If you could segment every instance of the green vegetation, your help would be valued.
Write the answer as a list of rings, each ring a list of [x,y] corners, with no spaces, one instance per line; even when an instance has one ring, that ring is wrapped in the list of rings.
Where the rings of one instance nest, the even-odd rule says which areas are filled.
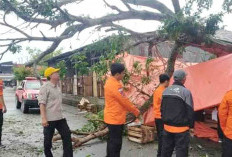
[[[25,79],[25,77],[32,76],[33,76],[33,72],[31,68],[23,66],[19,66],[21,67],[14,67],[13,70],[14,75],[16,80],[17,80],[21,81]]]
[[[59,68],[60,69],[59,73],[61,80],[64,79],[65,76],[67,72],[67,69],[65,61],[59,61],[61,62],[57,63],[56,68]]]
[[[47,64],[48,63],[44,62],[52,58],[61,54],[62,53],[62,49],[58,49],[60,50],[57,50],[45,56],[38,64],[39,65],[43,66],[47,66]],[[26,49],[31,59],[31,60],[35,60],[42,52],[40,49],[36,49],[36,48],[33,49],[29,47],[26,48]]]
[[[72,58],[72,62],[73,61],[75,62],[74,67],[77,71],[79,76],[87,75],[89,72],[89,65],[87,61],[87,57],[83,54],[76,54],[78,55],[74,55]]]
[[[104,123],[102,122],[103,120],[103,115],[104,115],[103,111],[99,111],[101,112],[96,113],[98,114],[88,113],[85,117],[89,120],[88,123],[83,126],[82,129],[76,131],[90,133],[98,131],[98,130],[104,126]]]

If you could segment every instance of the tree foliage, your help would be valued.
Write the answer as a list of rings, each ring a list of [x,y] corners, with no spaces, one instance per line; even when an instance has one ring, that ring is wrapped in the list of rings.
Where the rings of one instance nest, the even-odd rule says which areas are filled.
[[[110,67],[113,62],[121,62],[122,60],[122,58],[116,58],[116,55],[121,54],[119,53],[124,52],[125,43],[128,42],[128,37],[122,34],[117,36],[115,35],[111,37],[106,41],[103,40],[100,44],[97,43],[90,46],[89,48],[96,52],[98,52],[98,55],[100,55],[99,59],[92,67],[92,71],[95,71],[98,75],[99,78],[101,78],[106,75],[109,70]],[[89,49],[87,49],[85,50],[89,51]],[[96,49],[95,47],[96,45]]]
[[[58,62],[56,66],[56,68],[59,68],[60,69],[59,74],[59,75],[62,81],[62,78],[63,80],[67,72],[67,69],[65,61],[61,60],[63,61]]]
[[[21,81],[25,79],[26,77],[34,75],[33,74],[33,72],[31,68],[23,66],[18,66],[20,67],[14,67],[13,70],[14,75],[15,79]]]
[[[47,66],[39,66],[38,69],[39,74],[38,72],[39,76],[44,77],[44,73],[47,68]]]
[[[60,50],[57,50],[45,56],[38,64],[39,65],[47,66],[45,65],[47,65],[46,61],[52,58],[61,54],[62,53],[62,49],[58,49]],[[42,52],[40,49],[34,48],[33,49],[29,47],[27,47],[26,50],[28,53],[31,59],[31,60],[35,60]]]
[[[19,67],[14,67],[13,70],[14,75],[15,79],[21,81],[25,79],[26,77],[30,77],[34,76],[34,72],[33,68],[29,67],[21,66],[17,66]],[[37,69],[38,73],[40,77],[44,77],[44,71],[46,70],[47,66],[38,66]]]
[[[74,67],[77,71],[79,76],[87,75],[89,72],[89,65],[87,61],[86,60],[87,58],[85,54],[76,54],[78,55],[74,55],[72,58],[72,62],[73,61],[75,62]]]
[[[223,4],[223,9],[230,13],[232,12],[232,0],[225,0]]]

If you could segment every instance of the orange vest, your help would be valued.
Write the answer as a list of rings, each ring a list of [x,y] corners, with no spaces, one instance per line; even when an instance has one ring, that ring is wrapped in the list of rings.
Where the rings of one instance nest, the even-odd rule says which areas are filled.
[[[153,101],[154,117],[156,119],[161,119],[161,104],[163,91],[165,90],[165,87],[160,85],[154,92],[153,97]]]
[[[187,127],[179,127],[171,126],[164,124],[164,128],[167,132],[174,133],[181,133],[186,131],[190,129],[190,128],[186,126]]]
[[[130,102],[128,98],[126,98],[123,92],[123,88],[122,84],[113,77],[110,77],[106,82],[104,88],[105,99],[104,118],[105,123],[110,124],[117,125],[121,125],[125,123],[126,121],[126,115],[128,111],[133,113],[136,116],[138,116],[139,112],[139,110]]]
[[[3,96],[3,82],[4,81],[0,80],[0,97]],[[3,107],[3,104],[0,103],[0,109],[4,108]]]
[[[218,112],[220,124],[221,128],[223,132],[226,137],[232,140],[232,90],[228,92],[227,92],[224,97],[219,107]]]

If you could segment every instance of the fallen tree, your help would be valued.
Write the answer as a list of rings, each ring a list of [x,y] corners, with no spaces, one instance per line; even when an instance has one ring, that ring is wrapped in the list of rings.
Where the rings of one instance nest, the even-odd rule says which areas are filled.
[[[178,54],[183,52],[184,48],[189,45],[201,45],[206,44],[210,45],[212,41],[210,37],[219,29],[219,23],[223,14],[221,13],[215,15],[211,15],[207,18],[202,19],[200,15],[204,9],[209,9],[212,5],[213,0],[198,1],[200,0],[188,0],[185,7],[181,8],[178,0],[171,0],[174,12],[161,2],[157,0],[121,0],[120,2],[124,5],[125,9],[119,8],[118,6],[112,5],[105,0],[103,0],[106,6],[111,9],[112,13],[98,18],[93,18],[82,15],[72,15],[65,6],[69,4],[78,5],[84,2],[84,0],[47,1],[39,0],[26,1],[15,0],[11,1],[7,0],[0,0],[0,9],[3,16],[0,22],[1,25],[10,29],[10,31],[15,31],[21,35],[21,37],[16,36],[12,38],[6,37],[0,39],[3,43],[0,46],[6,48],[0,54],[0,58],[9,51],[13,53],[19,52],[21,49],[20,43],[27,41],[40,41],[52,43],[51,45],[34,60],[26,64],[29,66],[33,65],[35,70],[40,60],[49,54],[55,51],[64,40],[73,38],[78,34],[87,29],[93,27],[97,30],[104,28],[106,31],[119,30],[128,33],[138,40],[134,45],[142,43],[149,43],[149,52],[151,52],[153,46],[162,41],[167,40],[172,41],[174,44],[168,60],[166,72],[171,76],[174,71],[174,67]],[[139,33],[116,23],[120,21],[132,19],[149,20],[158,21],[162,23],[162,26],[160,30],[156,30],[150,33]],[[39,25],[48,25],[54,30],[60,26],[64,27],[64,31],[57,36],[48,36],[39,29],[40,36],[33,36],[24,31],[25,27],[31,29],[29,30],[37,29]],[[23,21],[23,28],[21,25],[15,26],[8,21],[7,20],[8,14],[13,14]],[[141,112],[145,112],[150,107],[152,100],[152,96],[150,96],[147,102],[144,103],[141,108]],[[231,11],[231,4],[229,0],[225,0],[223,4],[225,11]],[[97,136],[92,133],[90,137],[82,140],[77,140],[76,143],[84,143],[77,141],[82,141],[86,142],[86,139],[91,139]],[[143,7],[149,7],[149,9],[140,10],[136,8],[137,5]],[[193,12],[192,6],[196,4],[198,7],[197,11]],[[155,12],[150,10],[157,10]],[[101,133],[96,135],[102,135]]]
[[[72,138],[71,137],[73,144],[73,148],[77,148],[90,141],[97,138],[101,138],[107,136],[107,135],[109,131],[107,127],[107,126],[102,119],[97,119],[100,118],[104,118],[100,116],[102,115],[102,111],[101,110],[98,114],[99,115],[93,114],[87,117],[95,118],[93,119],[89,119],[87,124],[81,129],[81,130],[76,130],[78,131],[71,130]],[[86,129],[82,129],[85,127],[87,127],[93,123],[97,124],[99,125],[94,125],[97,127],[91,132],[82,132],[82,130],[87,130]],[[136,118],[136,117],[131,114],[128,114],[127,118],[128,120],[126,124],[125,125],[132,123]],[[52,141],[54,142],[58,141],[62,139],[60,134],[56,133],[53,138]]]

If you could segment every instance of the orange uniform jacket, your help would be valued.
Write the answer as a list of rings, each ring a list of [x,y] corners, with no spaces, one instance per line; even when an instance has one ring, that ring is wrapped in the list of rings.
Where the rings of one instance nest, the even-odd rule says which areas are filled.
[[[154,114],[155,119],[161,119],[161,105],[163,90],[164,92],[165,88],[164,86],[159,86],[154,92],[153,98],[153,102]],[[188,128],[190,127],[177,127],[171,126],[164,124],[164,127],[166,131],[173,133],[179,133],[184,132],[190,129]]]
[[[0,96],[3,96],[3,82],[4,81],[0,80]],[[3,107],[3,104],[0,103],[0,109],[4,108]]]
[[[104,119],[105,123],[110,124],[117,125],[121,125],[125,123],[126,121],[126,115],[128,111],[133,113],[136,117],[137,115],[138,117],[139,111],[129,100],[129,99],[124,96],[123,92],[123,88],[122,84],[113,77],[110,77],[106,82],[104,89],[105,89],[104,94],[105,92],[105,100]]]
[[[161,119],[161,104],[163,91],[165,90],[165,87],[160,85],[154,92],[153,99],[154,116],[155,119]]]
[[[228,92],[227,92],[222,101],[219,107],[219,119],[221,128],[223,132],[226,137],[232,140],[232,90]]]

